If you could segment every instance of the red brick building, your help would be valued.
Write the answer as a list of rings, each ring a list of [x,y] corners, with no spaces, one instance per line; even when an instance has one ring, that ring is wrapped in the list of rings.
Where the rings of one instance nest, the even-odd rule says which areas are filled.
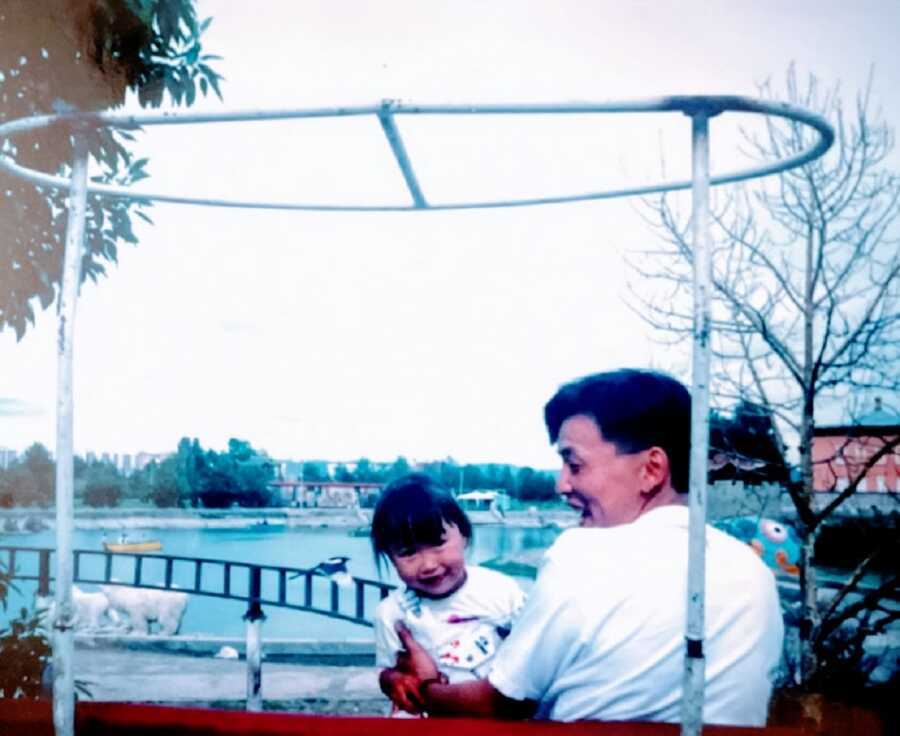
[[[814,490],[824,492],[840,492],[862,472],[867,461],[886,444],[900,436],[900,414],[882,405],[881,399],[875,399],[875,410],[862,416],[857,424],[815,428],[813,442]],[[857,490],[861,492],[900,492],[900,447],[894,447],[892,451],[883,455],[867,471]]]

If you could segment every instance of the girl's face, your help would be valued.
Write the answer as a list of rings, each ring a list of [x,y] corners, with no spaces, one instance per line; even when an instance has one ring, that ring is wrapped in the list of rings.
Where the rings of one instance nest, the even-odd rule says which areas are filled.
[[[418,545],[412,548],[394,547],[389,550],[389,555],[402,581],[408,586],[426,597],[441,598],[451,594],[460,588],[466,579],[465,558],[466,539],[456,526],[445,522],[442,540],[438,545]]]

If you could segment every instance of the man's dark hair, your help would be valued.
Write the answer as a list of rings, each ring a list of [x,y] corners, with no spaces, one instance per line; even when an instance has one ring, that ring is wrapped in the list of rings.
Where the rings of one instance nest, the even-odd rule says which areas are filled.
[[[592,418],[600,429],[603,439],[614,444],[620,453],[634,453],[656,446],[664,450],[668,457],[673,488],[680,493],[688,492],[691,419],[691,400],[689,392],[679,381],[665,374],[646,370],[622,369],[587,376],[563,385],[544,407],[544,415],[551,442],[557,442],[562,423],[574,415],[584,415]]]
[[[444,533],[444,524],[455,525],[466,541],[471,540],[473,532],[470,521],[449,490],[439,482],[424,473],[412,473],[397,479],[386,486],[377,502],[373,515],[371,530],[371,539],[377,567],[380,573],[382,560],[389,559],[389,553],[392,549],[405,548],[413,549],[418,546],[435,546],[441,544]]]

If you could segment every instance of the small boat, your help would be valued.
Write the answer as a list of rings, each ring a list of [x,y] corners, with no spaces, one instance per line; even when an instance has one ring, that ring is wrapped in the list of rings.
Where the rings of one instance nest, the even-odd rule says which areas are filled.
[[[112,542],[102,541],[103,548],[106,552],[129,553],[136,553],[160,551],[162,547],[160,540],[146,540],[144,541],[128,541]]]

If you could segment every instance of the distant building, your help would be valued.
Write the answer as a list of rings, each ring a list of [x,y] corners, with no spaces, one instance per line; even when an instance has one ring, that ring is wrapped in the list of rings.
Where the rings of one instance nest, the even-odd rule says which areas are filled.
[[[268,485],[279,494],[282,504],[297,507],[348,508],[371,505],[371,501],[379,495],[382,487],[381,483],[324,481],[311,481],[307,482],[300,480],[291,481],[277,480]]]
[[[456,495],[456,499],[462,508],[468,510],[488,510],[492,507],[509,508],[509,498],[502,490],[490,489],[479,489],[477,490],[472,490]]]
[[[5,469],[9,468],[18,458],[18,454],[15,450],[8,448],[0,447],[0,468]]]
[[[885,443],[890,442],[900,436],[900,413],[884,406],[880,398],[876,398],[874,410],[862,416],[856,424],[814,428],[813,453],[814,490],[822,492],[839,492],[847,488],[850,482],[862,472],[865,464]],[[857,490],[861,492],[900,492],[900,447],[895,447],[892,451],[885,454],[867,471]]]
[[[99,455],[93,451],[87,451],[84,455],[84,459],[87,464],[93,464],[99,462],[107,463],[112,465],[124,475],[130,475],[136,468],[134,455],[126,453],[115,453],[103,452]]]
[[[298,477],[290,472],[291,467],[296,464],[291,462],[293,461],[272,459],[271,461],[276,480],[284,480],[293,477]],[[302,463],[300,466],[302,473]]]
[[[134,465],[134,470],[137,471],[141,470],[153,461],[160,463],[170,456],[175,453],[157,453],[139,452],[135,454]]]

